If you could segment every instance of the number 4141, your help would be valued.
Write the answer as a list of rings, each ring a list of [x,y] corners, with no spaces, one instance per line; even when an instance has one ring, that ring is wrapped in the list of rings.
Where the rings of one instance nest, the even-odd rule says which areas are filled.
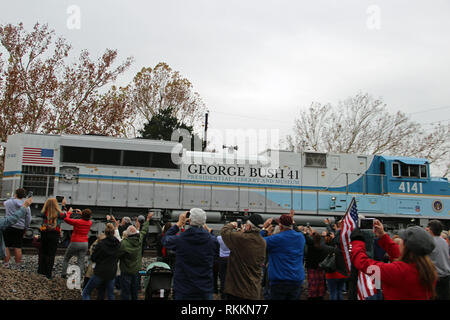
[[[419,183],[415,182],[411,184],[410,182],[402,182],[399,187],[399,189],[400,191],[409,193],[412,192],[419,193],[423,193],[423,188],[422,183]]]

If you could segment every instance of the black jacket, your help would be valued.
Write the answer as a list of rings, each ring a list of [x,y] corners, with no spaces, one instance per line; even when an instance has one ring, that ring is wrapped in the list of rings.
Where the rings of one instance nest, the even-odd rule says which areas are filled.
[[[326,258],[328,250],[324,246],[323,242],[322,241],[319,247],[314,247],[314,242],[311,236],[307,235],[304,237],[306,238],[307,250],[305,258],[305,267],[308,269],[318,269],[319,262],[320,263]]]
[[[344,256],[342,250],[340,238],[340,230],[338,230],[337,234],[333,240],[331,245],[324,245],[325,250],[327,254],[334,252],[336,255],[336,263],[337,271],[343,275],[345,276],[349,276],[346,265]]]
[[[113,236],[109,236],[97,243],[91,258],[91,260],[96,263],[94,270],[94,274],[104,280],[111,280],[115,278],[117,271],[117,265],[118,261],[120,244],[119,240]]]
[[[166,233],[162,240],[162,245],[169,250],[175,250],[176,255],[173,287],[175,291],[185,296],[194,297],[208,293],[212,293],[214,289],[213,282],[213,271],[214,259],[219,251],[219,244],[215,236],[212,235],[202,228],[196,227],[191,227],[178,235],[179,228],[175,223]]]

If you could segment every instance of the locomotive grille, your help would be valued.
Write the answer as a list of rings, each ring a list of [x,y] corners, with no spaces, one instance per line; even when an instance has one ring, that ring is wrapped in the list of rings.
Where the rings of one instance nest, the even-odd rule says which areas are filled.
[[[54,189],[55,171],[55,167],[33,166],[29,166],[25,165],[22,166],[23,180],[22,184],[23,188],[27,190],[27,192],[32,191],[34,196],[48,196],[53,194]]]

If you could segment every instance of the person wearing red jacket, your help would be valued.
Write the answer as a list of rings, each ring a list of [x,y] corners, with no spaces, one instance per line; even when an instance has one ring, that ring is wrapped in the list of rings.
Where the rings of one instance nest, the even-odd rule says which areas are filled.
[[[437,278],[437,274],[435,268],[428,255],[433,251],[435,245],[433,239],[425,230],[418,226],[413,226],[399,232],[401,241],[398,245],[385,233],[384,228],[380,221],[374,220],[374,233],[379,239],[378,243],[388,254],[393,263],[386,263],[370,259],[367,255],[364,240],[360,230],[356,229],[353,232],[351,238],[351,259],[353,264],[359,271],[366,272],[369,267],[374,266],[378,267],[379,274],[384,297],[385,300],[428,300],[433,298],[435,294],[435,286]]]
[[[70,243],[66,250],[62,266],[62,277],[66,279],[67,273],[68,263],[72,256],[77,256],[77,263],[80,269],[80,275],[84,274],[85,258],[88,251],[88,234],[92,225],[92,222],[90,218],[92,213],[90,209],[85,209],[82,211],[76,209],[77,214],[81,212],[81,219],[75,219],[71,218],[72,213],[72,209],[70,209],[64,221],[69,224],[73,226],[73,229]]]

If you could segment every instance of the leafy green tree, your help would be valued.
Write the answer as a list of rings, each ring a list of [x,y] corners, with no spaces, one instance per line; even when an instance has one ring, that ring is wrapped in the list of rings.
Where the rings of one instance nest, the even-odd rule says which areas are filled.
[[[171,141],[172,133],[177,129],[184,129],[188,130],[191,135],[193,131],[193,127],[185,124],[177,119],[173,112],[173,107],[169,107],[165,109],[161,109],[145,124],[143,129],[139,131],[140,137],[147,139],[164,140]]]

